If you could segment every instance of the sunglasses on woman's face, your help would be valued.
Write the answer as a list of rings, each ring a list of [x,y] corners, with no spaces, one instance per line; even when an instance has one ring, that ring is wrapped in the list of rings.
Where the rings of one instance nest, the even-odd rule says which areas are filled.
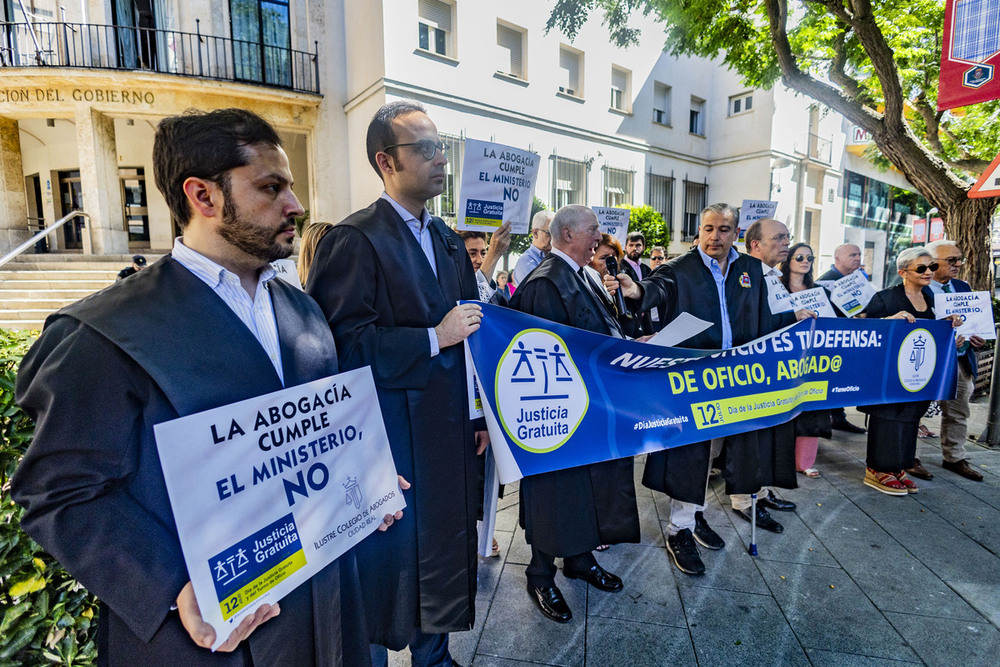
[[[802,254],[794,256],[794,260],[801,262],[805,261],[812,263],[815,259],[813,255],[800,255]]]
[[[914,272],[918,274],[922,274],[929,270],[932,272],[937,271],[940,265],[936,262],[926,265],[919,265],[910,269]]]

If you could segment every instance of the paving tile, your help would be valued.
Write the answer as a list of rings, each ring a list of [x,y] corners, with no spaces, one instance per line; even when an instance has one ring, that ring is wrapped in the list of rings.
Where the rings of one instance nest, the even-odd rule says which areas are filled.
[[[762,559],[778,561],[829,566],[833,567],[837,566],[836,561],[819,540],[795,512],[780,512],[770,511],[771,516],[785,528],[781,534],[773,534],[758,528],[757,533],[758,556]],[[741,540],[736,546],[741,546],[745,550],[749,548],[751,533],[751,525],[730,511],[730,520]]]
[[[518,527],[513,534],[510,546],[507,554],[506,563],[518,564],[526,566],[530,561],[531,556],[529,547],[525,541],[524,530]]]
[[[692,588],[683,590],[684,606],[699,665],[745,665],[752,667],[763,665],[809,665],[805,653],[774,600],[771,596]]]
[[[695,656],[687,626],[676,628],[638,622],[629,622],[618,619],[590,617],[587,624],[587,641],[586,664],[594,666],[625,665],[632,667],[650,667],[696,665]]]
[[[883,658],[912,660],[917,656],[907,647],[906,643],[845,572],[834,568],[762,561],[758,564],[779,606],[804,647]]]
[[[988,623],[971,623],[966,621],[932,618],[908,614],[887,613],[886,617],[903,637],[927,664],[944,666],[961,665],[967,667],[996,665],[1000,651],[1000,631]]]
[[[891,660],[884,658],[878,658],[849,653],[830,651],[818,649],[806,649],[808,657],[814,667],[903,667],[909,665],[924,665],[919,661],[907,661]]]
[[[713,551],[699,548],[700,554],[706,568],[706,574],[699,576],[693,576],[682,573],[669,560],[669,555],[665,554],[676,582],[681,589],[682,599],[686,588],[705,588],[768,595],[769,591],[752,557],[743,549],[735,529],[731,527],[719,525],[715,529],[728,545],[723,550]]]
[[[677,587],[670,572],[673,568],[664,549],[638,545],[617,545],[597,557],[603,567],[621,577],[625,586],[619,593],[607,593],[591,589],[588,595],[588,615],[642,622],[652,624],[687,627]]]
[[[587,585],[583,582],[566,580],[557,575],[557,583],[574,613],[573,621],[565,624],[556,623],[544,617],[526,591],[526,582],[523,567],[504,568],[495,598],[486,619],[476,654],[553,665],[583,665],[585,653]]]
[[[537,665],[545,663],[530,662],[508,659],[500,658],[489,656],[477,655],[473,663],[473,667],[537,667]]]

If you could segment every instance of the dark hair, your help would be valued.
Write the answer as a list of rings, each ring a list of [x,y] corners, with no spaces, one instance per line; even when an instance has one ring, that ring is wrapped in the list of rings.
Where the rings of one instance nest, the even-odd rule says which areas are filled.
[[[633,242],[639,240],[645,243],[645,239],[643,233],[640,231],[633,231],[628,233],[626,238],[626,242]]]
[[[184,182],[190,177],[200,178],[218,183],[229,198],[229,172],[250,162],[244,147],[260,143],[275,148],[282,146],[282,141],[273,127],[265,119],[245,109],[230,108],[207,112],[191,109],[181,115],[164,118],[158,125],[154,139],[153,156],[155,181],[165,200],[177,225],[183,229],[193,214],[183,188]]]
[[[481,239],[486,242],[487,236],[485,232],[475,231],[469,230],[457,231],[459,236],[463,241],[471,239]]]
[[[398,117],[410,113],[417,112],[426,114],[424,107],[417,102],[406,100],[400,100],[383,105],[374,115],[369,125],[366,140],[366,146],[369,162],[381,179],[382,175],[375,158],[377,152],[384,152],[386,148],[397,143],[397,139],[392,128],[392,123]]]
[[[801,242],[792,246],[789,250],[786,260],[779,265],[779,270],[782,274],[780,279],[785,288],[790,291],[790,263],[798,250],[804,247],[812,249],[808,243]],[[814,288],[815,284],[812,271],[813,267],[811,265],[809,271],[803,275],[803,284],[808,289]]]

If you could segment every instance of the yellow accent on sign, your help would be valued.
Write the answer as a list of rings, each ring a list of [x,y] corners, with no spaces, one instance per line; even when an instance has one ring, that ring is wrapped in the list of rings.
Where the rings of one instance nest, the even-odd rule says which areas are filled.
[[[785,413],[803,403],[814,401],[821,401],[827,399],[828,381],[804,382],[798,387],[781,390],[715,400],[691,404],[692,414],[696,427],[700,429],[746,421],[762,417]]]
[[[493,218],[485,218],[465,217],[465,225],[486,227],[495,229],[499,227],[504,221]]]
[[[224,620],[228,620],[244,607],[289,577],[293,573],[306,565],[306,557],[302,549],[296,552],[278,564],[221,601],[220,606]]]

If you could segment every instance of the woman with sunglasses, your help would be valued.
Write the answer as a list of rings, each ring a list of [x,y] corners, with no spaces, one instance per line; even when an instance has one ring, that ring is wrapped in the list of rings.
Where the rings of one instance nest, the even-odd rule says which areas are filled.
[[[907,476],[905,469],[914,467],[918,425],[930,402],[925,400],[903,403],[863,406],[858,409],[869,414],[865,484],[887,495],[905,495],[918,492],[917,485]],[[934,319],[933,302],[929,287],[934,272],[939,267],[932,255],[921,246],[904,250],[897,257],[896,264],[902,283],[876,293],[860,317],[894,319],[904,319],[912,323],[917,319]]]
[[[819,437],[830,438],[832,434],[830,410],[803,411],[795,420],[795,455],[796,469],[812,479],[821,475],[814,467],[818,449]],[[781,273],[781,281],[790,294],[811,289],[815,286],[812,272],[814,257],[811,247],[805,243],[797,243],[790,248],[786,260],[778,266]]]

